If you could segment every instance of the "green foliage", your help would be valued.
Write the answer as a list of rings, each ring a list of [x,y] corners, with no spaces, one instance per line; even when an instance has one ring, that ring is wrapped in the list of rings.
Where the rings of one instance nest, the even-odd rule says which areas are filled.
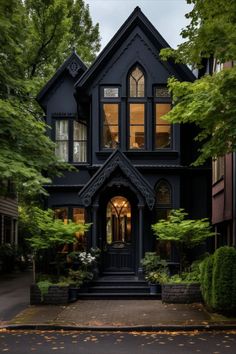
[[[213,236],[214,232],[211,231],[211,227],[209,221],[205,218],[197,220],[185,219],[188,215],[183,209],[177,209],[171,211],[169,216],[167,220],[161,220],[157,223],[151,226],[158,240],[163,241],[170,241],[174,243],[178,249],[179,252],[181,273],[185,266],[184,262],[186,261],[186,252],[188,248],[192,248],[203,243],[207,238]]]
[[[70,269],[69,272],[69,282],[79,288],[85,283],[91,281],[93,278],[93,273],[91,272],[79,269],[80,270],[74,270]]]
[[[22,230],[25,230],[25,235],[31,247],[35,251],[39,251],[39,250],[57,247],[61,245],[74,243],[76,239],[75,233],[87,231],[90,225],[88,224],[77,224],[71,221],[66,225],[62,220],[54,219],[54,214],[52,210],[43,210],[35,206],[30,208],[20,208],[20,215],[19,220]]]
[[[166,261],[161,259],[159,255],[156,254],[156,252],[147,252],[146,251],[145,256],[141,261],[140,264],[143,266],[144,270],[146,273],[159,270],[162,270],[167,267],[167,263]]]
[[[54,285],[48,280],[42,280],[44,281],[39,281],[37,284],[37,285],[39,289],[41,294],[41,300],[42,302],[44,298],[44,294],[45,296],[48,292],[49,287],[52,285]]]
[[[168,281],[168,273],[167,268],[162,270],[156,271],[154,271],[148,272],[146,276],[145,277],[146,280],[152,284],[160,284],[167,283]]]
[[[172,123],[193,123],[200,127],[200,133],[196,136],[196,140],[200,142],[201,145],[199,158],[195,161],[194,165],[201,165],[210,157],[221,156],[236,149],[236,145],[236,68],[234,67],[212,75],[207,75],[198,80],[193,83],[180,82],[172,78],[169,81],[169,88],[173,95],[174,109],[164,117]],[[173,59],[177,62],[194,65],[201,68],[202,58],[214,58],[217,62],[222,63],[235,60],[236,56],[236,1],[210,0],[187,0],[188,4],[193,4],[193,10],[185,16],[190,19],[190,23],[181,33],[185,41],[178,46],[177,50],[169,49],[164,49],[161,54],[163,60]]]
[[[212,305],[212,276],[213,270],[214,256],[212,255],[208,256],[210,257],[205,258],[202,262],[200,266],[200,276],[201,290],[204,301],[207,305],[211,307]]]
[[[185,41],[179,45],[176,50],[170,49],[165,49],[162,53],[164,59],[171,57],[175,59],[175,61],[187,64],[194,64],[201,67],[202,58],[216,57],[220,62],[235,60],[236,54],[236,31],[235,27],[236,19],[236,5],[235,1],[211,0],[187,0],[187,3],[193,4],[193,9],[185,16],[190,19],[190,23],[186,28],[182,30],[181,35]]]
[[[215,235],[211,230],[210,222],[205,218],[196,220],[188,219],[184,218],[189,215],[185,211],[184,213],[184,209],[177,209],[171,211],[169,216],[167,220],[161,220],[157,223],[151,226],[158,240],[163,241],[171,241],[177,244],[182,244],[189,248],[199,245],[209,237]]]
[[[68,165],[57,160],[54,153],[55,145],[46,135],[47,126],[42,118],[43,114],[35,99],[37,93],[71,52],[74,46],[78,53],[85,62],[89,63],[95,58],[95,54],[100,48],[99,30],[98,25],[93,26],[88,7],[83,0],[28,0],[24,1],[18,0],[10,1],[0,1],[0,30],[1,34],[0,41],[0,115],[1,119],[0,130],[0,173],[1,179],[11,179],[15,183],[19,196],[25,200],[30,200],[36,197],[38,193],[46,193],[42,185],[49,184],[54,174],[59,175],[66,169],[71,169]]]
[[[236,284],[236,250],[232,247],[225,246],[216,250],[214,254],[206,258],[202,263],[200,267],[201,269],[201,288],[203,297],[206,304],[210,307],[217,311],[225,312],[229,313],[232,311],[236,311],[236,298],[235,294]]]
[[[221,310],[232,309],[236,309],[236,302],[233,302],[233,290],[235,286],[236,278],[235,268],[236,258],[236,250],[232,247],[225,246],[217,249],[214,255],[213,271],[212,278],[212,307]]]

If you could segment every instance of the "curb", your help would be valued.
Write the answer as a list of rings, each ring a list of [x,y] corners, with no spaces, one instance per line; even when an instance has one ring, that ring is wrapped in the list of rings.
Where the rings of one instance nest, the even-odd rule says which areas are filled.
[[[220,324],[196,325],[171,325],[149,326],[123,326],[119,327],[113,326],[76,326],[56,325],[40,324],[34,325],[30,324],[18,325],[10,324],[12,325],[1,325],[0,329],[4,329],[9,331],[20,330],[30,330],[67,331],[93,331],[102,332],[100,331],[109,332],[129,332],[133,331],[140,332],[176,332],[205,331],[219,331],[236,330],[236,324],[230,324],[226,325]]]

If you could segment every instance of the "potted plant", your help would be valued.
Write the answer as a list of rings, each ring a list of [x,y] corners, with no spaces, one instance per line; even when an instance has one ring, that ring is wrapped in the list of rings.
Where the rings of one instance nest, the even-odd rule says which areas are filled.
[[[167,270],[165,269],[162,270],[149,272],[146,276],[145,279],[149,282],[150,288],[150,293],[151,295],[155,295],[159,293],[161,293],[161,284],[163,284],[166,280],[168,276]]]

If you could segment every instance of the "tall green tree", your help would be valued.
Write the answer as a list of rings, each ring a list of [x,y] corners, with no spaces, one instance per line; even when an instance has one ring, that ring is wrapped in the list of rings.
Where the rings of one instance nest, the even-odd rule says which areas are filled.
[[[50,177],[61,172],[68,166],[56,159],[54,152],[55,145],[46,135],[46,125],[42,118],[43,113],[35,100],[36,95],[40,89],[71,52],[74,46],[78,53],[87,64],[91,63],[100,47],[99,29],[98,24],[93,25],[89,12],[89,8],[83,0],[14,0],[8,1],[0,0],[0,132],[0,173],[1,179],[10,179],[14,181],[21,196],[26,197],[32,197],[44,191],[43,185],[50,182]]]
[[[209,157],[221,156],[236,149],[236,67],[234,66],[220,72],[216,72],[211,75],[206,75],[192,83],[180,82],[172,77],[169,81],[169,88],[173,95],[174,107],[166,116],[169,121],[175,123],[195,123],[200,129],[200,133],[195,137],[201,144],[200,153],[199,158],[195,161],[195,165],[203,164]],[[193,6],[192,10],[185,16],[190,19],[189,25],[180,32],[185,41],[175,50],[167,48],[162,51],[161,54],[163,60],[171,59],[179,63],[189,64],[196,68],[201,68],[203,59],[214,58],[217,63],[233,62],[236,58],[236,2],[233,0],[187,0],[187,2]]]

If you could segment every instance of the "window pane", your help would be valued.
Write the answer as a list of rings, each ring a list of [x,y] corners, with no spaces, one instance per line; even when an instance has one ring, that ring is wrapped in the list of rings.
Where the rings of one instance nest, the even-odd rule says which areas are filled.
[[[103,147],[108,148],[116,148],[118,143],[118,126],[112,126],[104,125],[103,130]]]
[[[144,130],[144,126],[130,126],[130,149],[144,149],[145,145]]]
[[[83,140],[87,141],[87,127],[86,125],[76,121],[74,121],[74,122],[73,139],[76,140]]]
[[[137,66],[131,73],[129,79],[129,91],[130,89],[129,96],[132,97],[144,97],[145,95],[144,89],[145,83],[145,81],[143,73]]]
[[[76,162],[86,162],[87,160],[87,142],[79,141],[81,142],[75,141],[74,144],[73,157],[73,161]]]
[[[68,120],[56,120],[56,140],[68,140]]]
[[[156,105],[156,124],[162,124],[169,125],[171,124],[167,121],[161,118],[161,117],[167,113],[171,110],[171,104],[163,104],[159,103],[157,104]]]
[[[119,96],[119,88],[115,88],[109,87],[111,88],[104,88],[104,98],[118,98]]]
[[[118,125],[118,104],[104,104],[103,107],[103,120],[104,124],[111,125]]]
[[[54,211],[54,216],[56,219],[60,219],[60,220],[64,221],[65,225],[67,223],[68,219],[68,209],[64,207],[59,207],[61,208],[55,208]]]
[[[156,113],[156,121],[155,142],[155,147],[158,148],[169,148],[171,145],[171,124],[167,121],[163,119],[162,120],[163,114],[164,115],[171,110],[171,104],[164,104],[158,103],[155,105]]]
[[[164,182],[160,182],[157,187],[157,192],[156,197],[158,206],[159,205],[170,205],[171,203],[171,191],[170,187],[167,182],[162,181]],[[159,209],[159,211],[164,211],[161,209]],[[166,208],[165,210],[167,210]]]
[[[155,143],[156,148],[168,148],[170,147],[171,139],[171,127],[166,125],[162,126],[158,125],[156,125]]]
[[[130,124],[139,124],[144,125],[145,109],[145,105],[143,104],[130,104]]]
[[[155,96],[158,97],[171,97],[170,93],[167,87],[165,86],[160,86],[156,88],[155,92]]]
[[[68,142],[66,141],[58,141],[56,144],[55,153],[58,158],[63,161],[68,161]]]
[[[73,221],[76,223],[83,223],[81,224],[85,223],[85,221],[84,208],[73,208]]]
[[[119,107],[118,104],[104,104],[103,107],[103,137],[102,146],[105,148],[116,148],[118,143],[119,143],[119,132],[118,119],[119,115],[118,111]]]

